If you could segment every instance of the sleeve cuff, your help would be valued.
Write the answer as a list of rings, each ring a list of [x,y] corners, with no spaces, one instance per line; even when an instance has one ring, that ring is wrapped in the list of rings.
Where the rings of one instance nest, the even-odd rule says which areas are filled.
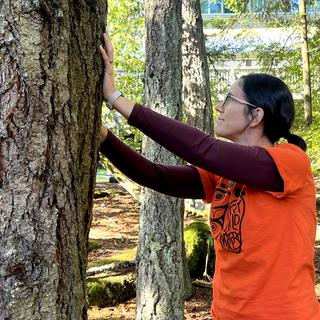
[[[138,117],[139,113],[139,110],[137,109],[144,107],[141,104],[137,103],[136,102],[131,113],[127,121],[128,124],[134,126],[135,126],[136,121],[134,120]]]

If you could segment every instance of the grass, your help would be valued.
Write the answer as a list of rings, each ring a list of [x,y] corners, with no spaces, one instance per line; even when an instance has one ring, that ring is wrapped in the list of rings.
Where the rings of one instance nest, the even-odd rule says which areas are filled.
[[[111,176],[108,172],[107,170],[103,169],[97,169],[96,176],[96,182],[99,183],[105,182],[109,182],[110,176]]]
[[[88,252],[90,252],[97,249],[101,247],[102,245],[97,242],[97,241],[90,239],[89,238],[88,245]]]
[[[197,216],[208,217],[210,214],[210,209],[200,210],[194,209],[193,208],[191,213],[195,216]],[[185,210],[184,214],[185,218],[189,213],[190,215],[190,211],[186,210]]]
[[[125,279],[126,281],[134,279],[135,275],[133,272],[130,272],[123,275],[111,275],[100,274],[87,277],[87,282],[94,282],[99,281],[102,283],[108,282],[111,283],[124,283]]]
[[[96,178],[96,182],[99,183],[105,182],[109,182],[109,177],[107,176],[98,176],[97,174]]]
[[[101,259],[96,261],[90,262],[88,264],[88,268],[97,267],[108,264],[116,262],[129,261],[135,260],[137,248],[132,248],[134,249],[130,249],[125,252],[121,254],[115,255]]]
[[[97,169],[97,170],[96,174],[99,175],[107,175],[108,174],[107,170],[103,169]]]

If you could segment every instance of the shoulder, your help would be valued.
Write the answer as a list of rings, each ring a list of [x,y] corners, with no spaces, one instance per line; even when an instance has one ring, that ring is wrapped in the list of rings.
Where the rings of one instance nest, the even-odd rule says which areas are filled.
[[[296,169],[300,168],[301,169],[306,169],[310,167],[310,162],[309,158],[305,152],[297,146],[289,143],[283,143],[285,144],[280,144],[272,147],[266,148],[266,150],[274,160],[277,166],[285,165],[289,165],[291,167],[295,167]]]
[[[205,203],[211,203],[219,178],[219,177],[214,174],[207,171],[198,167],[196,167],[200,176],[202,184],[204,189],[205,197],[203,200]]]
[[[292,193],[302,189],[306,181],[311,181],[312,173],[310,165],[310,161],[306,153],[302,149],[292,144],[286,143],[284,144],[280,144],[273,147],[266,148],[266,150],[270,155],[273,159],[282,178],[284,182],[284,191],[283,195]]]

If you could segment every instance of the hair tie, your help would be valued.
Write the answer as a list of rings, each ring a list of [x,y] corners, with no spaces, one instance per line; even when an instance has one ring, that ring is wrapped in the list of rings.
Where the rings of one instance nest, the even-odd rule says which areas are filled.
[[[284,138],[288,140],[289,136],[291,135],[290,131],[287,131],[283,136]]]

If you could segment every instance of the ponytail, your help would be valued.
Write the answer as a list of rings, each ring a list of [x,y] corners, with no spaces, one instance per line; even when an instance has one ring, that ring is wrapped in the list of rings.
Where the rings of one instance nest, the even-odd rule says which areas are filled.
[[[289,132],[285,134],[284,137],[288,142],[289,143],[293,144],[299,147],[304,151],[306,151],[307,147],[307,145],[303,138],[300,137],[300,136],[293,134]]]

